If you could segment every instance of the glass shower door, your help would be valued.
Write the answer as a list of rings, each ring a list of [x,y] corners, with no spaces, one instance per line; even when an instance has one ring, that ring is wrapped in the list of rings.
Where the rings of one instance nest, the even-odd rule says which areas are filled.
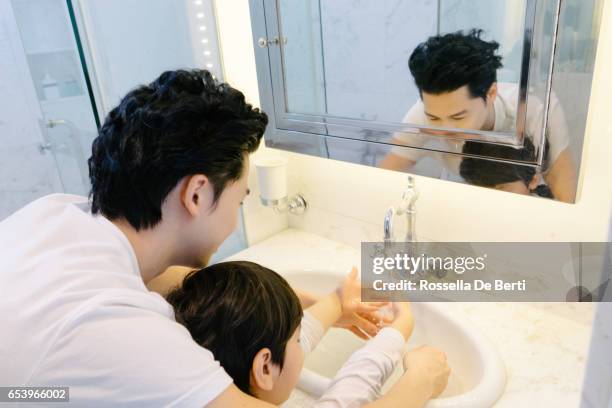
[[[89,189],[86,159],[89,155],[88,149],[98,129],[67,5],[64,0],[11,0],[0,2],[0,100],[0,219],[36,198],[55,192],[60,192],[86,195]]]
[[[87,159],[100,122],[97,115],[102,117],[117,104],[123,95],[134,87],[151,81],[165,70],[181,68],[205,68],[222,80],[223,74],[217,35],[213,0],[134,0],[127,2],[120,0],[0,0],[0,220],[34,199],[57,191],[85,195],[89,190]],[[242,222],[239,227],[216,253],[216,261],[247,247]]]
[[[102,116],[116,106],[122,96],[138,85],[149,83],[166,70],[196,68],[209,70],[218,80],[223,80],[221,49],[218,41],[214,1],[207,0],[66,0],[71,4],[77,19],[79,36],[85,50],[89,76],[94,85],[97,107]],[[210,261],[214,263],[247,247],[244,225],[240,222],[236,230],[222,245]]]

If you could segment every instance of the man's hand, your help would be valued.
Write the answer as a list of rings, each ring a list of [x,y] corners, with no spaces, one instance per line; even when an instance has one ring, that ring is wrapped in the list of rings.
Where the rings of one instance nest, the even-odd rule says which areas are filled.
[[[342,308],[342,314],[340,318],[333,326],[348,329],[362,339],[367,339],[371,336],[376,335],[383,325],[391,322],[392,318],[385,316],[380,313],[380,308],[389,304],[389,302],[361,302],[361,284],[357,277],[358,273],[357,268],[353,267],[351,271],[336,291]]]

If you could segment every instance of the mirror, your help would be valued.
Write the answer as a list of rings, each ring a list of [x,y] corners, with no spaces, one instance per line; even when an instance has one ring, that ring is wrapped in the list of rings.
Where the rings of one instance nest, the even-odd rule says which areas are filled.
[[[428,82],[429,94],[436,93],[451,85],[452,79],[446,81],[438,76],[433,80],[425,79],[434,75],[423,71],[427,68],[423,53],[416,48],[430,37],[478,27],[483,31],[483,41],[496,42],[498,47],[495,51],[503,62],[498,71],[494,61],[489,62],[499,82],[506,84],[512,91],[503,90],[504,95],[513,93],[512,109],[516,110],[518,103],[518,87],[521,74],[521,60],[524,48],[524,24],[526,16],[526,0],[507,0],[500,2],[466,0],[364,1],[340,0],[300,1],[282,0],[279,4],[281,35],[286,41],[283,47],[283,58],[288,112],[295,113],[323,115],[400,124],[418,116],[406,114],[422,101],[413,73],[420,73],[421,82]],[[480,124],[474,124],[468,115],[464,120],[429,122],[432,126],[469,128],[480,130]],[[462,41],[463,46],[480,47],[486,51],[479,42]],[[504,124],[504,131],[511,132],[516,128],[513,121]],[[452,52],[451,48],[440,47],[439,54]],[[445,67],[437,66],[439,75],[445,74]],[[417,119],[426,121],[421,108]],[[486,64],[487,54],[477,63]],[[451,56],[438,55],[437,59]],[[439,114],[434,108],[432,113]]]
[[[274,124],[281,131],[269,138],[272,146],[345,160],[503,190],[574,202],[597,37],[602,0],[436,0],[373,1],[361,0],[262,0],[266,18],[265,37],[273,40],[266,48],[271,86],[270,94],[273,99]]]
[[[509,143],[517,142],[524,130],[525,81],[520,82],[527,77],[531,36],[525,34],[533,31],[536,0],[505,0],[500,2],[460,0],[367,1],[339,0],[312,0],[299,2],[283,0],[278,2],[278,23],[286,104],[284,112],[296,115],[313,115],[325,118],[327,123],[332,118],[368,122],[372,125],[407,131],[426,130],[429,136],[448,135],[449,131],[468,131],[468,137],[479,139],[488,136],[493,140]],[[421,140],[408,133],[405,140],[393,142],[421,148]],[[453,99],[439,97],[467,81],[470,85],[453,94]],[[494,108],[509,113],[504,119],[493,120]],[[557,5],[556,1],[540,2],[550,8]],[[495,82],[497,87],[489,94],[490,85]],[[465,36],[454,35],[459,31],[465,31]],[[547,76],[546,63],[542,72]],[[546,55],[538,59],[545,63]],[[494,104],[497,95],[501,100]]]

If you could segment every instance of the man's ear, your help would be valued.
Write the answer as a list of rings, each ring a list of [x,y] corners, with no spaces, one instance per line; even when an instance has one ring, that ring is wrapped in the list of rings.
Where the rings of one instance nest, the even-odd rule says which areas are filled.
[[[487,92],[486,97],[487,95],[487,102],[489,103],[493,103],[495,100],[498,94],[498,89],[497,82],[494,82],[490,87]]]
[[[187,176],[183,182],[183,187],[181,191],[181,201],[184,207],[191,216],[196,216],[200,212],[208,208],[212,199],[211,195],[212,191],[212,186],[207,177],[201,174]]]
[[[253,360],[251,372],[251,385],[265,391],[270,391],[273,389],[275,380],[277,376],[278,367],[272,362],[272,357],[270,349],[266,348],[262,348],[256,355]]]

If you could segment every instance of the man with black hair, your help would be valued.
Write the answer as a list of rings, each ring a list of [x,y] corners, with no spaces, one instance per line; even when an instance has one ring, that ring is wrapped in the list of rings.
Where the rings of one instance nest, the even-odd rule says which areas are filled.
[[[146,289],[145,284],[171,265],[203,266],[236,226],[240,205],[247,192],[249,154],[257,149],[267,124],[266,115],[245,102],[244,94],[228,85],[217,83],[208,71],[166,71],[152,83],[132,89],[107,116],[93,144],[90,160],[91,202],[85,197],[57,193],[34,201],[0,223],[0,319],[3,323],[0,345],[0,384],[19,386],[70,386],[70,404],[76,406],[122,405],[127,406],[206,406],[233,383],[208,350],[195,346],[188,332],[174,321],[173,310],[161,296]]]
[[[493,41],[489,42],[482,39],[482,30],[472,30],[468,33],[460,32],[434,36],[417,46],[409,60],[409,67],[422,98],[404,116],[403,122],[441,127],[493,131],[505,131],[512,130],[516,121],[519,89],[517,84],[497,83],[497,70],[502,67],[501,57],[495,54],[500,45]],[[558,200],[572,203],[575,199],[576,181],[576,170],[569,149],[569,137],[564,115],[557,99],[552,94],[547,131],[549,147],[548,156],[549,166],[543,169],[543,177]],[[424,157],[430,155],[440,161],[451,174],[459,175],[460,156],[418,149],[410,149],[397,146],[381,161],[380,167],[395,170],[407,170]],[[431,149],[461,153],[463,143],[459,141],[427,138],[423,136],[398,133],[393,136],[395,144],[417,147],[431,147]],[[540,135],[543,110],[533,105],[527,110],[526,133],[533,135]],[[444,136],[446,132],[429,130],[432,135]]]
[[[160,294],[148,291],[145,284],[174,264],[193,268],[206,265],[211,255],[236,227],[241,202],[248,193],[249,154],[256,150],[267,126],[267,116],[246,102],[243,94],[229,85],[215,81],[209,71],[165,71],[159,78],[128,93],[108,115],[93,144],[89,166],[91,185],[91,202],[85,197],[57,193],[34,201],[0,223],[0,319],[3,329],[0,338],[0,384],[7,386],[68,386],[70,406],[191,407],[263,407],[270,406],[242,393],[208,350],[196,344],[186,329],[175,321],[173,309]],[[358,327],[364,319],[355,313],[350,316]],[[413,378],[428,387],[427,374]],[[423,354],[424,370],[433,359]]]

